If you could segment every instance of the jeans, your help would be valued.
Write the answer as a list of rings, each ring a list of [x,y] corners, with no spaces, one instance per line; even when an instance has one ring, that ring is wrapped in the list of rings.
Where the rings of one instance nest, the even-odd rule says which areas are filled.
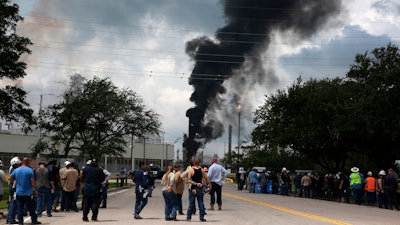
[[[362,190],[360,189],[354,189],[353,187],[352,191],[353,193],[353,197],[356,204],[360,205],[362,202],[362,195],[361,197]]]
[[[256,183],[250,183],[249,193],[255,193],[255,189]],[[212,189],[214,188],[213,186]]]
[[[47,211],[47,215],[51,215],[52,209],[52,204],[51,189],[49,188],[44,187],[40,187],[38,188],[37,203],[37,208],[36,206],[37,213],[38,215],[42,215],[42,207],[43,203],[45,203]]]
[[[370,204],[374,205],[375,203],[375,196],[376,196],[375,192],[372,192],[366,191],[367,203]]]
[[[165,204],[164,210],[165,214],[165,219],[168,220],[172,218],[172,219],[176,219],[176,212],[177,198],[175,193],[171,191],[172,192],[168,192],[168,190],[163,190],[162,193],[164,198]]]
[[[54,206],[58,206],[58,205],[60,202],[60,187],[58,186],[56,186],[54,190],[54,193],[52,193],[52,203]]]
[[[148,197],[146,195],[146,198],[143,198],[143,192],[137,191],[136,192],[136,197],[135,208],[135,212],[136,214],[140,214],[140,213],[146,205],[148,201]]]
[[[310,186],[303,186],[304,193],[304,197],[309,198],[311,197],[310,192],[310,188],[311,190]]]
[[[193,210],[195,210],[195,203],[196,197],[198,203],[200,214],[200,220],[204,219],[205,212],[204,205],[204,194],[201,188],[197,188],[197,187],[194,189],[196,193],[194,195],[193,191],[189,191],[189,206],[187,215],[187,219],[190,220],[192,215]]]
[[[183,213],[182,198],[182,194],[177,194],[177,206],[176,204],[177,208],[177,211],[182,214]]]
[[[383,208],[388,208],[387,200],[386,195],[385,193],[378,192],[378,207],[380,208],[385,207]]]
[[[101,198],[99,204],[99,205],[102,204],[102,207],[106,208],[107,206],[107,200],[108,188],[108,184],[102,184],[101,191]]]
[[[17,203],[15,198],[14,200],[14,191],[12,189],[12,184],[10,184],[9,187],[9,197],[10,199],[8,207],[7,223],[9,223],[14,222],[16,217],[17,211]]]
[[[17,215],[19,224],[23,224],[24,220],[23,218],[24,210],[24,205],[26,204],[28,210],[31,217],[32,223],[36,223],[37,221],[37,215],[35,209],[35,202],[33,196],[34,195],[26,196],[21,196],[17,195],[16,197],[17,203]]]
[[[287,196],[288,194],[288,189],[289,191],[288,187],[289,189],[288,185],[289,187],[288,183],[284,183],[286,184],[281,184],[280,189],[280,195],[284,195]]]
[[[90,196],[84,195],[83,216],[82,220],[87,220],[90,209],[91,209],[92,213],[92,220],[93,220],[97,219],[99,210],[98,212],[100,197],[100,193]]]

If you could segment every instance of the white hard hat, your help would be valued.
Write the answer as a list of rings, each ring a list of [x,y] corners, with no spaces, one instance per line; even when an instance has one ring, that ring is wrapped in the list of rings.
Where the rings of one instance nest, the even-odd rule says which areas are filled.
[[[19,157],[16,157],[12,158],[10,162],[11,166],[18,164],[21,164],[21,161]]]
[[[67,160],[67,161],[64,162],[64,165],[67,166],[71,164],[71,162]]]
[[[385,176],[386,174],[387,173],[383,170],[381,170],[378,175],[380,175]]]

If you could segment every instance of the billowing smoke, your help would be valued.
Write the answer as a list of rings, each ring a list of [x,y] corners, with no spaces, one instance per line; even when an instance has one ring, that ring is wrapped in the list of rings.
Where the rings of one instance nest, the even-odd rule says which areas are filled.
[[[189,119],[189,135],[184,144],[188,152],[187,159],[191,158],[202,145],[221,136],[224,131],[224,126],[219,113],[221,104],[227,101],[237,105],[241,100],[241,96],[245,91],[246,84],[254,84],[270,80],[277,80],[273,72],[266,73],[263,65],[262,54],[266,52],[270,43],[271,33],[276,32],[285,32],[293,34],[293,38],[301,41],[307,39],[328,24],[334,16],[339,15],[341,8],[341,0],[234,0],[222,0],[227,25],[217,30],[214,40],[205,36],[194,39],[186,43],[186,52],[195,63],[188,83],[193,86],[194,91],[189,99],[195,103],[194,107],[187,110],[186,115]],[[223,85],[226,80],[240,77],[238,81],[228,86],[237,90],[235,94],[226,99],[227,88]],[[229,122],[225,116],[224,123]]]

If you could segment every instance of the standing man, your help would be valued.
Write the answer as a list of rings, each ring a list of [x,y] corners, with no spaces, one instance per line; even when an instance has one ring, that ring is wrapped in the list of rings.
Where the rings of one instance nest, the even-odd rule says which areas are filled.
[[[37,219],[37,215],[35,209],[35,203],[34,198],[37,194],[37,190],[36,186],[35,175],[33,169],[28,166],[30,161],[28,157],[24,157],[22,161],[21,166],[14,170],[10,176],[11,182],[17,181],[16,188],[17,211],[18,223],[23,224],[24,223],[23,216],[24,205],[26,205],[31,217],[32,224],[42,224]]]
[[[36,208],[38,216],[41,217],[42,215],[42,207],[43,203],[45,203],[47,212],[47,216],[50,217],[52,216],[52,202],[51,191],[54,190],[54,182],[49,180],[49,172],[47,168],[45,163],[41,161],[40,163],[39,161],[39,168],[36,169],[35,173],[36,179],[36,183],[38,190],[37,202],[37,206]]]
[[[199,165],[199,160],[200,159],[196,158],[193,161],[193,165],[191,169],[190,169],[188,173],[189,179],[188,181],[190,186],[189,197],[189,205],[186,222],[191,220],[192,213],[194,209],[195,211],[195,201],[197,197],[197,199],[200,213],[200,221],[202,221],[203,222],[207,220],[204,218],[205,214],[204,203],[203,182],[203,178],[212,190],[212,185],[205,172]]]
[[[148,183],[149,172],[146,169],[146,163],[141,161],[140,163],[139,161],[139,169],[136,171],[135,176],[135,189],[136,199],[134,211],[134,218],[137,219],[144,219],[139,215],[148,202],[148,188],[149,190]]]
[[[360,173],[359,172],[359,168],[355,167],[351,168],[351,172],[352,172],[349,178],[350,178],[350,187],[351,187],[355,203],[359,205],[361,205],[362,201],[362,184],[364,179]]]
[[[238,173],[236,174],[237,180],[238,190],[243,190],[246,178],[246,172],[245,172],[243,167],[240,167]]]
[[[8,207],[7,224],[17,224],[19,223],[15,220],[17,212],[17,204],[16,200],[14,196],[16,186],[16,182],[10,179],[9,182],[9,203]],[[13,157],[10,161],[11,167],[10,165],[9,174],[11,175],[15,169],[16,169],[21,165],[21,161],[19,157]]]
[[[79,175],[77,170],[73,167],[70,161],[66,161],[65,163],[66,169],[64,173],[62,173],[60,178],[64,181],[63,192],[64,199],[65,203],[65,210],[68,212],[72,210],[74,206],[74,196],[76,188],[76,184],[79,179]]]
[[[119,175],[120,179],[120,187],[124,187],[123,186],[127,177],[127,172],[125,168],[121,168]]]
[[[375,204],[376,193],[377,187],[376,180],[373,176],[372,171],[368,171],[367,176],[364,183],[365,183],[364,190],[365,188],[367,199],[367,204],[370,205],[374,206]]]
[[[280,181],[280,194],[283,195],[287,196],[289,195],[290,183],[291,181],[287,171],[286,167],[283,167],[281,172]]]
[[[256,184],[258,180],[258,176],[257,169],[253,168],[249,173],[248,178],[250,187],[249,188],[249,193],[255,193],[255,190]]]
[[[102,183],[101,192],[101,196],[100,200],[99,205],[101,205],[101,208],[107,208],[107,198],[108,192],[109,180],[111,177],[111,173],[104,168],[104,166],[100,166],[101,170],[102,169],[105,176],[105,178],[103,182]]]
[[[393,169],[388,169],[388,173],[386,177],[384,179],[384,183],[386,195],[389,207],[389,209],[393,210],[393,206],[396,210],[399,210],[399,205],[396,194],[397,184],[397,180],[395,176],[394,175]]]
[[[227,170],[221,165],[217,163],[217,159],[218,158],[214,157],[211,160],[211,166],[209,167],[207,175],[212,185],[212,188],[210,192],[211,201],[210,204],[210,209],[208,210],[214,210],[215,198],[215,192],[217,196],[217,198],[218,210],[222,210],[222,188],[224,181],[227,176]]]
[[[182,197],[185,187],[185,180],[181,177],[182,173],[180,165],[176,164],[174,167],[175,175],[175,181],[177,200],[177,210],[179,214],[180,215],[184,215],[183,210],[182,201]]]
[[[84,184],[84,196],[83,215],[82,220],[85,222],[89,222],[88,217],[90,208],[92,212],[92,219],[91,217],[92,222],[97,222],[98,212],[100,201],[102,184],[105,179],[105,174],[102,169],[98,167],[98,161],[95,159],[93,159],[90,165],[86,166],[83,170],[82,175],[82,180]]]
[[[54,190],[51,191],[52,199],[52,212],[58,212],[57,207],[60,201],[60,182],[59,169],[56,164],[57,164],[57,160],[52,160],[48,162],[47,168],[49,171],[49,180],[52,180],[54,184]]]

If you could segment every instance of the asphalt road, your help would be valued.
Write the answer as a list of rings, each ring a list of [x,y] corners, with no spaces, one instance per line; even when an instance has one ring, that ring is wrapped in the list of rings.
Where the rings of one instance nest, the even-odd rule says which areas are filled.
[[[247,224],[251,225],[260,224],[298,225],[341,224],[367,225],[400,224],[400,212],[396,211],[381,209],[376,207],[364,206],[312,199],[264,194],[251,194],[246,191],[238,191],[235,185],[227,183],[223,188],[223,206],[221,211],[213,211],[207,210],[206,223],[219,224],[238,224],[242,225]],[[139,220],[134,220],[132,214],[135,196],[133,186],[113,190],[109,193],[107,209],[100,209],[98,218],[100,224],[108,225],[119,224],[166,224],[177,223],[181,224],[196,223],[200,223],[198,215],[193,216],[191,222],[186,221],[186,215],[178,216],[179,221],[164,221],[164,202],[161,192],[160,183],[156,183],[156,188],[153,193],[153,197],[149,198],[149,202],[140,215],[145,219]],[[68,225],[85,224],[82,221],[82,211],[78,213],[64,213],[66,212],[53,213],[53,217],[48,217],[44,216],[38,219],[44,224],[57,224]],[[185,214],[187,209],[188,203],[187,193],[184,193],[183,200]],[[205,195],[206,208],[209,208],[209,196]],[[25,218],[25,224],[30,224],[30,218]],[[1,224],[5,223],[4,218],[2,222]]]

